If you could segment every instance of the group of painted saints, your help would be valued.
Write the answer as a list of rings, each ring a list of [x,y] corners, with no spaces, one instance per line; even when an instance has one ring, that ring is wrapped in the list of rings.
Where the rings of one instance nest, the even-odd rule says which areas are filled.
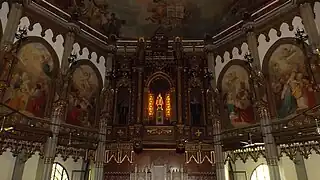
[[[312,84],[309,77],[304,75],[305,74],[295,71],[294,71],[286,76],[284,76],[277,81],[272,84],[273,91],[276,98],[276,104],[278,111],[278,117],[283,118],[297,111],[312,107],[316,105],[315,89]]]

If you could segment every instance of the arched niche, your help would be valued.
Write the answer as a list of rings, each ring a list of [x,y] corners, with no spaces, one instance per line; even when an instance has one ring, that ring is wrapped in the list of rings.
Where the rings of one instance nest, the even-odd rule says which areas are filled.
[[[205,104],[202,93],[203,93],[203,88],[202,90],[201,85],[202,87],[200,79],[199,79],[195,77],[193,78],[191,78],[189,82],[189,102],[190,115],[189,117],[191,125],[196,126],[204,125],[204,107],[203,105]]]
[[[28,39],[22,42],[17,54],[7,54],[5,60],[0,79],[7,81],[8,87],[2,97],[2,102],[14,109],[18,110],[28,115],[38,117],[43,117],[50,114],[50,110],[53,98],[55,86],[53,80],[56,78],[59,71],[59,60],[53,48],[43,39],[39,37],[28,37]]]
[[[129,123],[130,115],[131,94],[130,80],[127,78],[123,78],[119,80],[116,85],[116,96],[115,100],[116,104],[115,111],[115,123],[121,125],[125,125]]]
[[[221,110],[223,118],[221,119],[227,119],[227,121],[223,121],[222,124],[225,128],[238,128],[248,126],[256,123],[255,113],[254,111],[252,99],[253,89],[251,81],[249,78],[249,74],[246,62],[241,60],[232,60],[223,68],[218,79],[218,87],[222,93],[222,101]]]
[[[99,71],[93,63],[88,60],[79,60],[72,65],[69,70],[72,75],[69,83],[68,94],[68,105],[66,117],[66,123],[73,125],[87,127],[95,127],[97,123],[99,112],[99,106],[96,105],[100,103],[99,102],[100,94],[102,87],[103,82]]]
[[[174,88],[172,84],[172,81],[168,75],[162,72],[157,72],[150,77],[147,81],[144,91],[144,109],[145,115],[144,113],[146,123],[153,125],[168,125],[172,122],[176,120],[174,115],[175,113],[173,108],[175,107],[175,103],[174,98],[175,100]]]
[[[266,75],[269,82],[269,102],[271,103],[270,108],[273,108],[273,116],[280,118],[284,118],[302,110],[313,107],[317,104],[316,99],[315,91],[313,87],[311,69],[306,65],[306,61],[308,61],[306,54],[309,49],[304,49],[301,44],[299,44],[295,38],[282,38],[273,44],[267,53],[263,62],[263,71]]]

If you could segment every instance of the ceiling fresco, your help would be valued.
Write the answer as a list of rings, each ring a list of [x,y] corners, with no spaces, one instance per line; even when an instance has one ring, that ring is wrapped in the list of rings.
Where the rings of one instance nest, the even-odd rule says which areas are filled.
[[[269,0],[63,0],[49,0],[49,2],[69,13],[73,12],[77,6],[79,19],[107,36],[114,34],[123,39],[135,39],[142,36],[149,37],[160,27],[166,30],[168,36],[181,36],[187,39],[203,38],[205,34],[213,34],[225,27],[241,19],[241,13],[245,11],[252,11],[268,1]]]

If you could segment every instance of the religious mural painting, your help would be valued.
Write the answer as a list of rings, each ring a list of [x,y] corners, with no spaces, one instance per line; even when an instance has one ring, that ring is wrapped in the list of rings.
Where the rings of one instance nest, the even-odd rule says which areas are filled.
[[[311,82],[310,77],[307,71],[305,64],[306,57],[300,47],[293,44],[287,43],[285,44],[280,44],[272,53],[269,60],[268,65],[268,71],[272,92],[274,99],[276,108],[277,116],[280,118],[284,118],[295,113],[296,112],[305,109],[310,108],[316,105],[315,91]]]
[[[87,127],[91,127],[95,125],[95,120],[97,104],[97,99],[99,98],[100,84],[101,83],[97,75],[97,73],[90,65],[82,64],[75,68],[73,73],[71,81],[69,87],[69,93],[68,98],[69,102],[66,120],[66,123],[73,125]]]
[[[254,110],[251,98],[251,87],[249,83],[249,75],[247,70],[243,66],[239,65],[231,65],[222,76],[221,88],[222,88],[224,104],[227,110],[228,116],[232,127],[242,127],[256,123],[254,114]]]
[[[251,6],[261,6],[266,0],[257,0],[253,3],[248,0],[239,1],[229,0],[222,1],[217,4],[215,1],[209,0],[132,0],[128,1],[122,0],[67,0],[63,1],[59,0],[47,0],[62,9],[70,13],[78,6],[81,21],[98,30],[108,36],[112,34],[122,38],[136,38],[141,36],[150,37],[159,26],[164,27],[171,36],[182,36],[188,38],[203,38],[204,33],[212,33],[212,34],[227,23],[237,23],[238,17],[242,16],[238,14],[242,9],[238,7],[244,6],[248,9],[247,3]]]
[[[53,72],[55,64],[52,55],[44,45],[38,42],[32,42],[24,45],[20,49],[17,54],[18,61],[13,67],[11,71],[11,76],[9,86],[4,94],[2,98],[2,102],[14,109],[18,110],[28,115],[38,117],[44,117],[47,103],[50,92],[50,83],[53,76]]]

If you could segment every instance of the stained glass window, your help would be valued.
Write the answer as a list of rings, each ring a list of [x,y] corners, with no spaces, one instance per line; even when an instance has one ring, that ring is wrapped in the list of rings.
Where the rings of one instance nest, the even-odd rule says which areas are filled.
[[[268,166],[264,164],[262,164],[258,166],[253,172],[250,179],[253,180],[270,180],[269,171]]]
[[[62,165],[58,163],[54,163],[53,166],[52,171],[51,180],[69,180],[69,178],[68,174],[66,170]]]

